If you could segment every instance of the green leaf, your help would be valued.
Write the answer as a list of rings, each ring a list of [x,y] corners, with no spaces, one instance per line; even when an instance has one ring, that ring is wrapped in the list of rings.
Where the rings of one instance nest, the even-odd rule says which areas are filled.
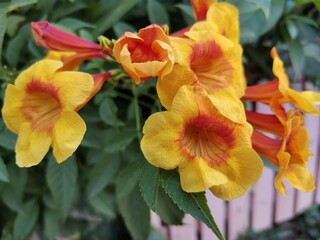
[[[289,19],[296,20],[302,23],[315,27],[315,28],[319,29],[319,25],[316,21],[309,17],[296,15],[289,15],[288,17]]]
[[[0,146],[13,151],[15,148],[16,141],[17,139],[17,135],[13,133],[7,129],[6,129],[0,133]]]
[[[108,9],[109,11],[101,18],[96,23],[97,27],[93,33],[94,36],[97,37],[102,34],[117,23],[125,14],[137,4],[141,0],[133,0],[129,1],[125,0],[116,0],[118,1],[114,1]]]
[[[126,32],[132,32],[132,33],[136,32],[136,30],[133,26],[128,24],[129,23],[122,22],[118,22],[118,23],[114,25],[113,29],[117,37],[119,38]]]
[[[49,209],[46,209],[44,213],[44,229],[46,237],[50,240],[52,240],[56,239],[56,236],[58,232],[60,223],[59,220],[59,216],[56,212]]]
[[[112,153],[117,152],[123,150],[131,143],[132,143],[135,138],[137,138],[137,133],[136,129],[129,128],[125,128],[127,129],[124,129],[120,132],[110,131],[110,132],[106,137],[105,139],[106,145],[104,149],[105,152]]]
[[[59,25],[62,25],[74,31],[79,30],[77,29],[88,28],[92,28],[96,27],[94,25],[80,20],[75,18],[65,18],[58,22]]]
[[[22,240],[27,239],[28,236],[31,232],[35,226],[38,218],[39,212],[39,206],[36,200],[37,199],[31,199],[25,204],[24,205],[22,211],[18,213],[18,214],[14,222],[13,231],[13,238],[16,240]]]
[[[163,222],[167,224],[180,225],[184,223],[182,221],[185,214],[184,213],[178,206],[178,205],[174,203],[172,199],[165,192],[164,190],[161,186],[159,189],[157,203],[156,209],[157,211],[156,212],[160,217]]]
[[[90,178],[87,186],[87,190],[89,197],[91,197],[99,193],[100,192],[113,180],[117,173],[121,162],[120,156],[117,152],[116,154],[104,154],[104,159],[101,161],[95,164],[93,168],[89,170],[88,175]]]
[[[287,43],[290,58],[291,62],[296,74],[296,77],[299,78],[301,77],[303,69],[304,69],[305,59],[304,51],[302,43],[301,44],[300,39],[296,38],[297,39],[293,39],[288,42]]]
[[[159,2],[155,0],[148,0],[147,4],[147,8],[149,20],[151,23],[160,24],[165,24],[169,25],[169,16],[166,10],[163,5]]]
[[[153,166],[146,161],[145,162],[141,170],[141,177],[139,185],[141,190],[142,196],[149,208],[153,210],[154,211],[156,211],[157,200],[160,183],[159,169]]]
[[[171,198],[180,208],[181,210],[206,224],[216,235],[220,239],[224,239],[224,238],[214,220],[212,216],[209,208],[207,202],[204,192],[196,193],[187,193],[183,191],[180,185],[179,175],[177,171],[173,170],[171,171],[167,171],[163,170],[161,174],[161,184],[165,191]]]
[[[150,230],[150,211],[142,198],[137,183],[132,190],[128,194],[124,195],[117,195],[117,201],[120,213],[122,216],[126,226],[134,240],[147,240]],[[131,181],[130,177],[127,177],[127,182]]]
[[[113,194],[105,192],[100,192],[100,193],[94,196],[89,198],[89,202],[92,207],[97,211],[105,215],[108,219],[109,220],[115,219],[117,215],[116,210],[116,203],[115,203]]]
[[[260,0],[258,1],[257,2],[257,3],[259,7],[262,11],[263,12],[266,19],[268,20],[270,16],[270,10],[271,0]]]
[[[138,161],[134,161],[126,166],[119,174],[116,180],[116,194],[117,198],[122,198],[129,194],[136,186],[138,183],[140,176],[140,172],[139,163]]]
[[[26,19],[24,16],[18,15],[10,15],[9,17],[8,15],[8,19],[7,34],[11,37],[13,37],[18,29],[19,25]]]
[[[21,7],[27,6],[28,5],[35,4],[39,1],[37,0],[12,0],[9,4],[5,10],[6,12],[10,12],[15,10]]]
[[[55,11],[52,12],[52,21],[55,21],[59,19],[64,17],[69,16],[74,13],[78,11],[87,7],[86,4],[85,4],[80,1],[77,1],[75,2],[70,3],[72,2],[66,4],[62,4],[56,8],[55,7]],[[51,2],[57,1],[55,0],[45,0]],[[43,0],[41,0],[42,3]]]
[[[71,157],[64,162],[59,164],[55,161],[53,157],[50,157],[47,167],[46,180],[49,188],[55,200],[55,202],[61,217],[64,218],[67,216],[74,200],[77,187],[77,175],[78,171],[76,163],[74,157]]]
[[[6,13],[0,11],[0,67],[2,64],[2,52],[3,42],[4,36],[6,32],[8,22],[7,21],[7,17]]]
[[[109,98],[105,98],[101,104],[99,108],[99,113],[102,120],[107,124],[113,126],[122,126],[125,124],[118,118],[117,113],[118,109],[113,99]]]
[[[291,39],[293,39],[297,37],[299,33],[298,27],[297,26],[295,22],[296,21],[289,20],[291,19],[286,19],[285,21],[287,29]]]
[[[2,158],[0,156],[0,181],[7,182],[9,182],[9,178],[7,169],[5,164]]]

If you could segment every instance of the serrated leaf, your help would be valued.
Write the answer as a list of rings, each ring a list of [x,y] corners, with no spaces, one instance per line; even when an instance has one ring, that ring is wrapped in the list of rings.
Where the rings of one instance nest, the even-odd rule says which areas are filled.
[[[214,220],[212,216],[209,208],[207,202],[204,192],[194,193],[187,193],[183,191],[180,185],[179,175],[176,170],[168,171],[163,170],[161,174],[161,184],[165,191],[171,198],[180,208],[181,210],[206,224],[216,235],[220,239],[224,239],[224,238]]]
[[[134,240],[147,240],[149,235],[150,227],[150,211],[141,196],[137,183],[134,187],[128,194],[124,195],[117,195],[117,201],[120,213],[122,216],[126,226]],[[127,179],[128,183],[130,180],[130,176]]]
[[[148,16],[149,20],[151,23],[160,24],[165,24],[169,25],[169,16],[166,10],[161,3],[155,0],[148,0],[147,5]]]
[[[157,201],[156,212],[160,217],[163,222],[167,224],[180,225],[184,223],[182,221],[185,214],[184,213],[178,206],[178,205],[174,203],[172,199],[165,192],[164,190],[161,186],[159,189],[158,197]]]
[[[100,105],[99,109],[99,113],[102,120],[107,124],[113,126],[122,126],[125,124],[118,118],[117,113],[117,107],[112,98],[105,98]]]
[[[2,158],[0,156],[0,181],[7,182],[9,182],[9,177],[8,173],[7,168]]]
[[[50,240],[54,240],[58,232],[60,223],[59,219],[59,215],[56,212],[49,209],[46,209],[44,213],[44,229],[46,237]]]
[[[104,159],[103,159],[99,162],[95,164],[93,168],[89,170],[88,176],[90,177],[89,180],[87,187],[87,191],[90,198],[91,197],[97,194],[103,190],[114,178],[118,171],[121,161],[120,156],[117,152],[116,154],[104,154]]]
[[[97,37],[102,34],[110,28],[116,23],[131,9],[141,0],[133,0],[129,1],[125,0],[116,0],[108,9],[109,11],[101,18],[96,23],[97,27],[93,33],[94,36]]]
[[[141,178],[139,184],[143,199],[144,199],[149,208],[153,210],[154,211],[156,211],[158,193],[159,189],[160,183],[159,169],[153,166],[146,161],[141,169]]]
[[[74,157],[71,157],[64,162],[59,165],[51,156],[47,166],[46,180],[49,188],[55,200],[56,205],[61,217],[64,218],[67,216],[71,208],[75,195],[77,187],[77,175],[78,171],[76,163]]]
[[[13,238],[16,240],[22,240],[27,239],[27,237],[31,232],[35,225],[37,221],[39,213],[39,206],[36,200],[35,199],[31,199],[25,204],[24,205],[22,211],[18,213],[18,214],[14,222],[13,231]]]
[[[117,214],[116,213],[116,204],[114,200],[114,196],[112,194],[105,192],[100,192],[100,193],[94,196],[89,198],[89,202],[92,207],[97,211],[105,215],[108,219],[109,220],[115,219]]]
[[[2,64],[2,54],[3,42],[4,36],[6,32],[7,26],[7,17],[6,13],[0,11],[0,67]]]
[[[138,161],[134,161],[126,166],[119,174],[116,180],[116,194],[117,198],[121,198],[127,195],[135,188],[138,183],[140,176],[140,172],[139,163]]]

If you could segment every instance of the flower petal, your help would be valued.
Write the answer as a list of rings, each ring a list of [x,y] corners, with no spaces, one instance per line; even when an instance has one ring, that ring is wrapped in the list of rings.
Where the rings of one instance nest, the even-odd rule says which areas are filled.
[[[39,132],[33,131],[30,123],[23,123],[20,128],[18,138],[15,149],[16,153],[16,162],[19,167],[28,167],[33,166],[39,164],[49,150],[51,142],[51,138],[50,133],[46,132]]]
[[[146,158],[151,164],[156,166],[167,170],[176,168],[184,159],[179,150],[179,145],[177,141],[179,138],[179,129],[182,129],[182,121],[181,117],[177,114],[170,112],[159,112],[151,115],[146,121],[143,130],[144,135],[141,141],[141,148],[143,153]]]
[[[2,113],[3,119],[6,125],[12,132],[17,133],[18,133],[21,124],[27,120],[23,117],[23,115],[21,110],[23,94],[20,90],[18,90],[14,85],[10,84],[7,87],[5,94],[3,107],[2,109]]]
[[[217,167],[217,170],[226,175],[229,181],[225,184],[220,185],[211,187],[210,190],[214,195],[225,200],[231,200],[241,196],[248,191],[248,189],[251,185],[255,184],[260,177],[262,173],[263,163],[259,156],[252,148],[248,147],[244,147],[231,150],[230,154],[230,158],[227,163]]]
[[[53,153],[58,163],[62,162],[72,155],[80,144],[86,131],[86,127],[85,123],[81,117],[76,112],[67,110],[63,110],[60,115],[60,117],[55,124],[52,135],[52,141]]]
[[[51,80],[52,84],[56,87],[60,98],[64,107],[68,109],[73,110],[79,105],[83,103],[90,95],[94,84],[93,77],[89,74],[81,72],[76,72],[67,71],[63,72],[58,72],[53,76]]]

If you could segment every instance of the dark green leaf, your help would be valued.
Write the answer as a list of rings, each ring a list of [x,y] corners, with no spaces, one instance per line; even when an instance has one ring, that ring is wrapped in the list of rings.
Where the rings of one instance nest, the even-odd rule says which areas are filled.
[[[109,11],[103,16],[105,17],[100,18],[97,23],[96,22],[97,27],[93,33],[93,35],[97,37],[102,34],[116,23],[131,9],[141,0],[133,0],[129,1],[125,0],[116,0],[118,1],[114,1],[108,9]]]
[[[65,18],[58,22],[59,25],[62,25],[74,31],[75,31],[82,28],[94,28],[94,25],[80,20],[75,18]]]
[[[100,193],[94,196],[89,198],[89,202],[92,207],[97,211],[103,214],[110,220],[116,218],[116,204],[114,200],[114,196],[112,194],[105,192],[100,192]]]
[[[7,129],[6,129],[0,133],[0,146],[5,148],[9,150],[14,150],[15,148],[16,141],[17,139],[17,135],[13,133]]]
[[[59,224],[60,224],[59,220],[59,216],[56,212],[49,209],[46,209],[44,213],[44,229],[46,237],[50,240],[52,240],[56,239],[56,236],[59,229]]]
[[[139,163],[138,161],[134,161],[126,166],[120,173],[117,178],[116,183],[116,194],[117,198],[121,198],[126,196],[127,195],[135,188],[138,183],[140,176],[140,172]]]
[[[65,4],[61,4],[61,6],[58,6],[52,13],[52,21],[55,21],[63,17],[65,17],[82,9],[86,8],[86,4],[83,3],[79,1],[74,2]],[[45,0],[50,2],[54,2],[57,0]],[[42,2],[44,0],[40,1]]]
[[[287,19],[286,22],[286,26],[291,39],[293,39],[297,37],[299,33],[298,28],[295,22],[289,19]]]
[[[155,0],[148,0],[147,7],[149,20],[151,23],[160,24],[165,24],[169,25],[169,16],[166,10],[161,3]]]
[[[163,170],[161,174],[161,183],[166,192],[171,198],[180,208],[181,210],[206,224],[216,235],[220,239],[224,239],[224,238],[214,220],[212,216],[209,208],[207,202],[204,192],[196,193],[187,193],[183,191],[180,185],[179,175],[176,170],[168,171]]]
[[[161,220],[167,224],[180,225],[183,223],[182,220],[184,216],[184,212],[175,204],[171,198],[167,195],[162,187],[160,187],[159,190],[158,196],[156,209],[157,209],[156,213],[160,216]]]
[[[134,187],[128,194],[124,195],[117,195],[117,201],[120,213],[124,220],[125,224],[134,240],[147,240],[149,235],[150,227],[150,211],[141,196],[137,183]],[[130,177],[128,175],[127,180],[127,184],[131,181]]]
[[[47,166],[46,180],[49,188],[54,198],[61,217],[64,218],[67,216],[72,205],[75,195],[77,187],[77,175],[78,171],[74,156],[70,158],[63,163],[59,164],[51,157]]]
[[[105,140],[106,144],[104,151],[111,153],[117,152],[121,150],[124,150],[136,137],[137,139],[137,131],[134,129],[123,129],[121,132],[117,133],[114,131],[110,131],[110,134],[107,135]]]
[[[291,62],[296,74],[296,77],[299,78],[301,77],[304,66],[305,61],[305,57],[303,47],[301,41],[300,43],[300,39],[296,38],[297,39],[292,39],[291,41],[287,42],[288,49]]]
[[[0,181],[7,182],[9,182],[9,178],[7,169],[5,164],[2,158],[0,156]]]
[[[158,193],[159,189],[160,183],[159,169],[153,166],[146,161],[145,162],[141,170],[141,177],[139,185],[144,199],[149,208],[153,210],[154,211],[156,211]]]
[[[8,15],[8,19],[7,34],[11,37],[13,37],[15,34],[19,26],[25,19],[25,17],[20,15],[10,15],[9,17]]]
[[[123,22],[118,22],[118,23],[114,25],[113,29],[117,37],[119,38],[126,32],[132,32],[132,33],[136,32],[135,28],[127,23]]]
[[[102,191],[114,178],[118,171],[121,161],[120,156],[117,152],[116,154],[104,154],[104,159],[95,164],[93,168],[89,170],[88,176],[90,177],[89,180],[87,187],[87,191],[90,198],[91,197]]]
[[[39,1],[37,0],[12,0],[8,6],[5,10],[6,12],[10,12],[16,10],[18,8],[33,4],[37,3]]]
[[[7,26],[7,17],[6,13],[0,11],[0,67],[2,64],[1,65],[2,61],[2,48],[4,36],[6,32]]]
[[[122,126],[125,124],[118,118],[117,113],[117,107],[112,98],[105,98],[101,104],[99,108],[99,113],[102,120],[107,124],[113,126]]]
[[[13,233],[14,239],[17,240],[22,240],[27,239],[27,237],[31,232],[35,225],[38,218],[39,212],[39,206],[36,200],[32,199],[33,200],[29,200],[26,204],[24,204],[22,211],[18,213],[18,214],[14,222]]]

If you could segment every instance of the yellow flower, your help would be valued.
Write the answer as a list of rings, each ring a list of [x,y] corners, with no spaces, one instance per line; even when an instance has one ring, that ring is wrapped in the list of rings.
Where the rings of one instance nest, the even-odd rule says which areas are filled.
[[[113,49],[113,53],[118,62],[122,65],[129,76],[138,84],[143,80],[147,80],[156,76],[162,76],[169,73],[172,69],[172,66],[174,62],[174,55],[171,47],[169,38],[160,26],[154,24],[140,30],[137,34],[127,32],[120,38],[116,42]]]
[[[86,130],[86,125],[80,116],[76,113],[75,109],[89,97],[92,91],[94,83],[91,75],[86,73],[66,71],[58,71],[63,66],[63,62],[52,60],[41,60],[30,67],[19,75],[14,84],[9,84],[6,90],[2,112],[3,118],[8,128],[19,136],[15,148],[17,165],[21,167],[29,167],[38,164],[44,157],[52,144],[54,156],[59,163],[67,159],[76,149],[79,145]]]
[[[279,109],[281,104],[286,103],[291,103],[302,111],[310,114],[319,115],[319,111],[315,107],[314,105],[320,104],[320,93],[312,91],[304,91],[300,93],[295,91],[289,87],[289,80],[284,67],[283,63],[278,54],[276,48],[271,49],[271,55],[273,58],[273,66],[272,70],[276,77],[273,81],[263,84],[255,86],[251,86],[247,88],[243,100],[259,101],[269,105],[274,112],[278,115],[283,123],[285,121],[285,117],[277,112],[281,111]]]
[[[281,179],[285,178],[293,187],[303,191],[311,191],[315,189],[314,178],[308,170],[306,163],[309,157],[313,154],[309,149],[309,139],[307,131],[305,127],[303,127],[304,117],[298,112],[289,111],[286,115],[286,121],[284,125],[281,122],[271,115],[255,114],[257,115],[251,114],[248,118],[255,128],[258,124],[258,128],[275,134],[282,139],[272,139],[259,132],[254,131],[252,138],[253,148],[259,153],[264,156],[273,164],[280,168],[275,180],[275,186],[278,192],[286,196],[286,191]],[[271,120],[271,125],[266,121]],[[258,121],[253,118],[258,117]]]
[[[242,49],[240,45],[236,45],[224,37],[211,31],[202,32],[198,31],[185,33],[190,38],[171,38],[171,45],[175,51],[176,62],[172,70],[169,74],[159,78],[157,84],[157,92],[163,106],[169,110],[174,96],[181,86],[186,85],[199,85],[203,87],[207,90],[219,94],[216,92],[229,92],[235,96],[240,97],[244,94],[245,84],[241,59],[242,53]]]
[[[141,142],[141,148],[147,160],[155,166],[165,169],[173,169],[178,168],[180,176],[181,185],[184,191],[189,192],[198,192],[206,190],[208,188],[218,197],[226,200],[230,200],[240,196],[246,192],[251,185],[255,183],[260,176],[263,167],[262,162],[258,155],[251,147],[251,139],[252,127],[246,122],[243,107],[236,112],[231,111],[227,114],[229,117],[220,114],[217,105],[220,104],[233,105],[232,101],[241,101],[238,99],[233,99],[226,97],[222,99],[218,102],[201,87],[182,86],[173,101],[172,106],[170,111],[160,112],[154,114],[149,117],[145,123],[143,130],[144,135]],[[238,123],[234,122],[229,118],[236,118],[231,115],[236,115],[243,120]]]
[[[215,0],[191,0],[190,2],[193,10],[194,16],[195,16],[197,21],[204,20],[206,19],[207,12],[211,4],[212,4],[217,1]]]

